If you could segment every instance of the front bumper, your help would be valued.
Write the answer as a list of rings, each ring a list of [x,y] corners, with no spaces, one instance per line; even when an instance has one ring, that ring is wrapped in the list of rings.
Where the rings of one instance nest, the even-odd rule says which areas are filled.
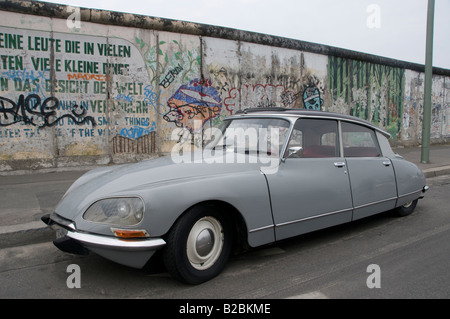
[[[85,255],[91,251],[103,257],[123,265],[129,266],[135,268],[143,268],[148,261],[156,251],[160,249],[166,244],[164,240],[160,238],[151,238],[128,240],[112,237],[86,233],[78,231],[73,223],[69,223],[66,221],[59,220],[53,215],[46,215],[41,218],[43,222],[56,231],[57,238],[53,243],[61,250],[69,253]]]
[[[422,189],[422,193],[420,197],[419,198],[419,199],[423,199],[424,198],[424,194],[429,190],[429,186],[425,185]]]

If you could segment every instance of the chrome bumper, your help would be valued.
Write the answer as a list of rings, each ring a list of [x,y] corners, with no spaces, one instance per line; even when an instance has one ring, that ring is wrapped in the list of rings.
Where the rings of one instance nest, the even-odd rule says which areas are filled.
[[[157,238],[147,239],[131,240],[127,240],[111,237],[89,234],[85,233],[75,232],[68,231],[66,236],[83,244],[87,246],[94,247],[101,247],[107,249],[133,251],[157,250],[163,247],[166,243],[163,239]]]
[[[426,192],[429,190],[429,186],[425,185],[422,190],[422,195],[418,198],[420,199],[424,198],[425,191]]]
[[[56,232],[56,240],[53,242],[56,247],[65,252],[82,255],[86,255],[91,251],[103,257],[118,263],[135,268],[142,268],[156,251],[162,248],[166,243],[163,239],[159,238],[125,239],[79,232],[73,224],[66,223],[62,224],[58,223],[51,219],[48,214],[40,219]]]

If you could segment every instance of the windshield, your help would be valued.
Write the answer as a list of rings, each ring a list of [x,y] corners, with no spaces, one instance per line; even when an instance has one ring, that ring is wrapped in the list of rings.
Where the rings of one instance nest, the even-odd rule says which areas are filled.
[[[225,120],[222,125],[208,138],[212,141],[205,147],[220,150],[233,151],[240,153],[279,156],[288,134],[289,130],[290,122],[284,119],[270,118],[240,118],[236,119]]]

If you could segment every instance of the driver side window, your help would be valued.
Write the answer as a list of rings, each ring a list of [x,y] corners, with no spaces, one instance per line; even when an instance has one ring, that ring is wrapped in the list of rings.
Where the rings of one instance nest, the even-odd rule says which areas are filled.
[[[338,138],[338,126],[336,120],[312,119],[299,119],[296,123],[287,148],[287,157],[292,158],[315,158],[338,157],[339,155]]]

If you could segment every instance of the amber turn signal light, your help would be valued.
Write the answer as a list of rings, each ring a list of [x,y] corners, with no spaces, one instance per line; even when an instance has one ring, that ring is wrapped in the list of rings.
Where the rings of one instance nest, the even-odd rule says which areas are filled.
[[[146,230],[137,230],[121,229],[111,228],[111,229],[115,236],[123,239],[127,239],[146,238],[150,236]]]

